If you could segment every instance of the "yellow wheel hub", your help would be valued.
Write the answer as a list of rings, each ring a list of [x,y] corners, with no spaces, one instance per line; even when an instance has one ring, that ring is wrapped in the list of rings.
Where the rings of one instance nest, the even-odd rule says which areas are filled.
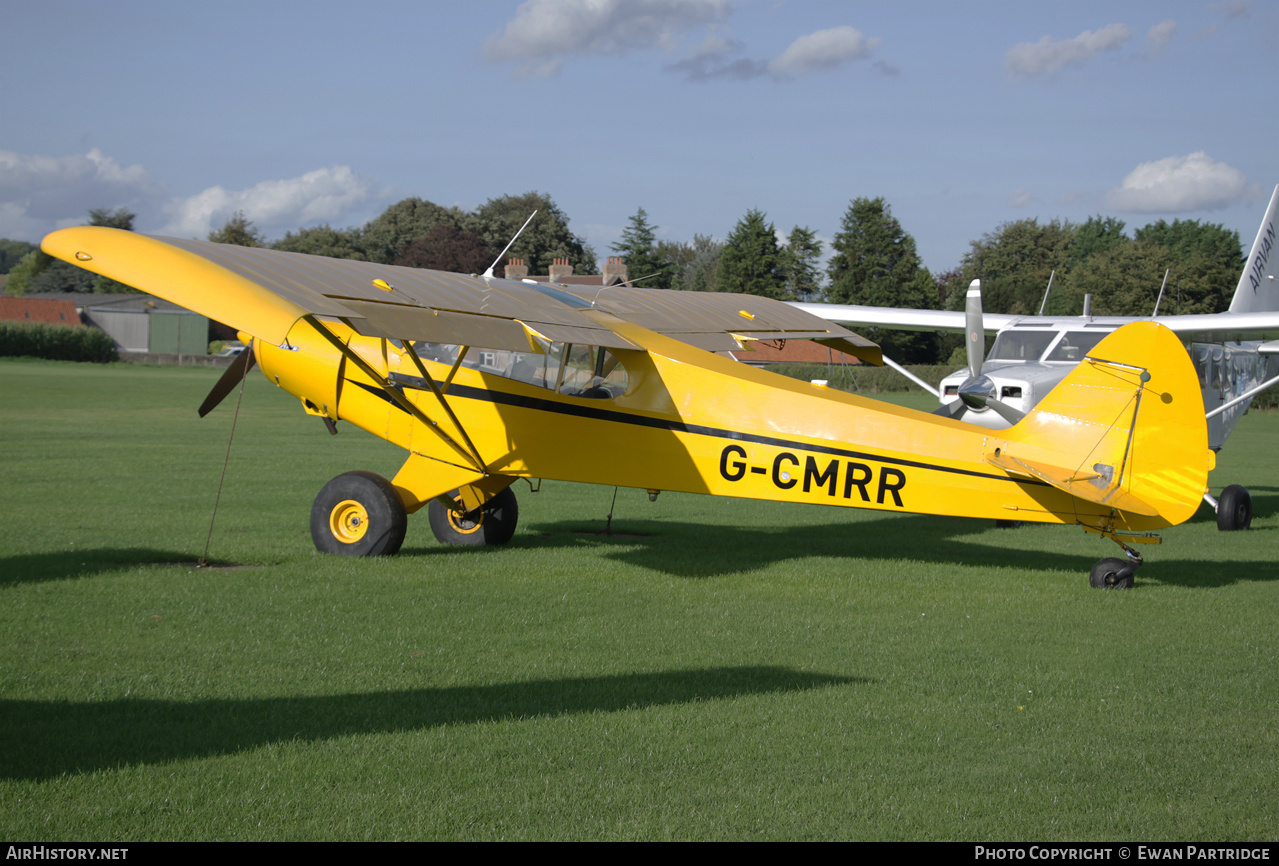
[[[471,534],[480,530],[483,520],[483,512],[481,508],[463,515],[450,509],[447,516],[450,526],[456,531],[462,534]]]
[[[369,518],[366,508],[360,503],[354,500],[344,500],[336,505],[330,512],[329,527],[334,537],[344,544],[351,544],[357,542],[364,536],[368,529]]]

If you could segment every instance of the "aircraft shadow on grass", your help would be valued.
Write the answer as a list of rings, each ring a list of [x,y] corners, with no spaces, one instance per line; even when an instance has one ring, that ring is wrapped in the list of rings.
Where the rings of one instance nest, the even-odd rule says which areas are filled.
[[[272,743],[322,740],[351,735],[405,732],[444,726],[605,712],[872,682],[865,678],[806,672],[778,666],[739,666],[644,673],[314,697],[180,701],[125,699],[92,702],[0,700],[0,726],[6,746],[0,752],[0,778],[37,780],[129,766],[230,754]]]
[[[0,557],[0,587],[46,582],[84,577],[97,574],[132,570],[142,566],[187,564],[194,566],[197,553],[145,548],[85,548]]]
[[[576,521],[536,524],[532,528],[541,537],[516,543],[553,546],[595,544],[606,557],[667,574],[689,578],[712,577],[751,571],[779,562],[816,556],[844,558],[853,572],[863,560],[889,560],[967,566],[1054,571],[1071,570],[1085,578],[1094,563],[1103,558],[1123,555],[1117,547],[1096,537],[1087,554],[1069,554],[1034,547],[1044,532],[1083,532],[1076,527],[1026,526],[998,531],[989,521],[916,515],[894,515],[886,518],[784,527],[736,527],[719,524],[700,526],[651,520],[613,521],[613,535],[602,534],[599,527]],[[1244,581],[1279,581],[1279,564],[1268,559],[1232,559],[1214,562],[1171,558],[1158,546],[1145,549],[1148,565],[1137,573],[1137,584],[1147,581],[1190,587],[1218,587]],[[1013,543],[1008,546],[984,543],[981,539],[996,531]],[[1267,496],[1261,500],[1268,513],[1279,506],[1279,497]],[[1206,505],[1203,520],[1216,521]]]
[[[670,520],[616,519],[612,535],[602,534],[602,522],[570,521],[532,524],[531,531],[517,535],[511,547],[574,546],[596,544],[605,556],[663,573],[686,577],[711,577],[758,569],[776,562],[813,556],[844,557],[853,565],[858,560],[898,560],[1039,570],[1072,570],[1086,573],[1098,559],[1121,554],[1114,546],[1099,543],[1085,556],[1035,549],[1029,541],[1016,547],[985,544],[963,536],[981,536],[993,530],[989,521],[904,514],[889,517],[776,528],[736,527],[715,523],[677,523]],[[149,566],[194,566],[195,553],[184,551],[137,548],[88,548],[0,557],[0,587],[70,579]],[[1279,564],[1270,561],[1232,559],[1214,563],[1166,558],[1157,546],[1148,550],[1151,566],[1138,572],[1138,585],[1145,579],[1191,587],[1217,587],[1241,581],[1279,580]],[[1272,527],[1257,527],[1255,522],[1279,515],[1279,487],[1251,487],[1255,527],[1247,532],[1269,532]],[[459,553],[456,547],[414,547],[405,545],[401,556],[433,556]],[[1215,523],[1213,511],[1204,504],[1190,523]],[[498,548],[477,548],[463,553],[474,556],[497,552]],[[772,536],[770,545],[759,544],[764,536]],[[1034,525],[1012,532],[1035,532]],[[1170,536],[1178,531],[1175,527],[1164,531]],[[212,565],[228,566],[213,559]]]

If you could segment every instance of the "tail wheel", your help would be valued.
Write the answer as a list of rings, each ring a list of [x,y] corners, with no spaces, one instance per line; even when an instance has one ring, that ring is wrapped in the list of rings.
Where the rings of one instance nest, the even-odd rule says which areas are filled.
[[[1133,587],[1135,581],[1134,576],[1136,565],[1119,558],[1112,557],[1101,560],[1094,565],[1090,573],[1090,587],[1100,589],[1128,589]]]
[[[513,537],[518,521],[518,504],[515,494],[510,488],[506,488],[478,509],[461,514],[433,500],[428,507],[429,521],[434,535],[441,543],[462,546],[476,546],[506,544]]]
[[[1237,531],[1249,529],[1252,517],[1252,505],[1250,493],[1246,488],[1240,485],[1230,485],[1224,489],[1218,500],[1217,511],[1217,522],[1219,531]]]
[[[311,511],[310,526],[313,542],[320,552],[351,556],[367,556],[390,555],[398,551],[406,535],[407,515],[403,503],[392,484],[384,478],[371,472],[356,471],[340,475],[328,482],[316,498]]]

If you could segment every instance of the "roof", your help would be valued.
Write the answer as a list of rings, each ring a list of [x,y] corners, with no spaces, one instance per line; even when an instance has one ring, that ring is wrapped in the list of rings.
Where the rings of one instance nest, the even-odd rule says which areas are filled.
[[[69,301],[23,296],[17,297],[0,297],[0,319],[76,326],[82,324],[75,305]]]
[[[70,302],[81,311],[93,308],[104,308],[123,311],[144,311],[179,312],[186,308],[153,295],[141,293],[100,294],[96,293],[41,293],[23,296],[27,298],[64,301]]]

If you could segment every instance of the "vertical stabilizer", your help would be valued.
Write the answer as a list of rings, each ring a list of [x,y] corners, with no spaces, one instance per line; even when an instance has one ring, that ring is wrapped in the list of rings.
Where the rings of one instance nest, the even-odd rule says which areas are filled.
[[[1264,218],[1248,257],[1229,309],[1230,313],[1269,312],[1279,311],[1279,186],[1276,186]]]

